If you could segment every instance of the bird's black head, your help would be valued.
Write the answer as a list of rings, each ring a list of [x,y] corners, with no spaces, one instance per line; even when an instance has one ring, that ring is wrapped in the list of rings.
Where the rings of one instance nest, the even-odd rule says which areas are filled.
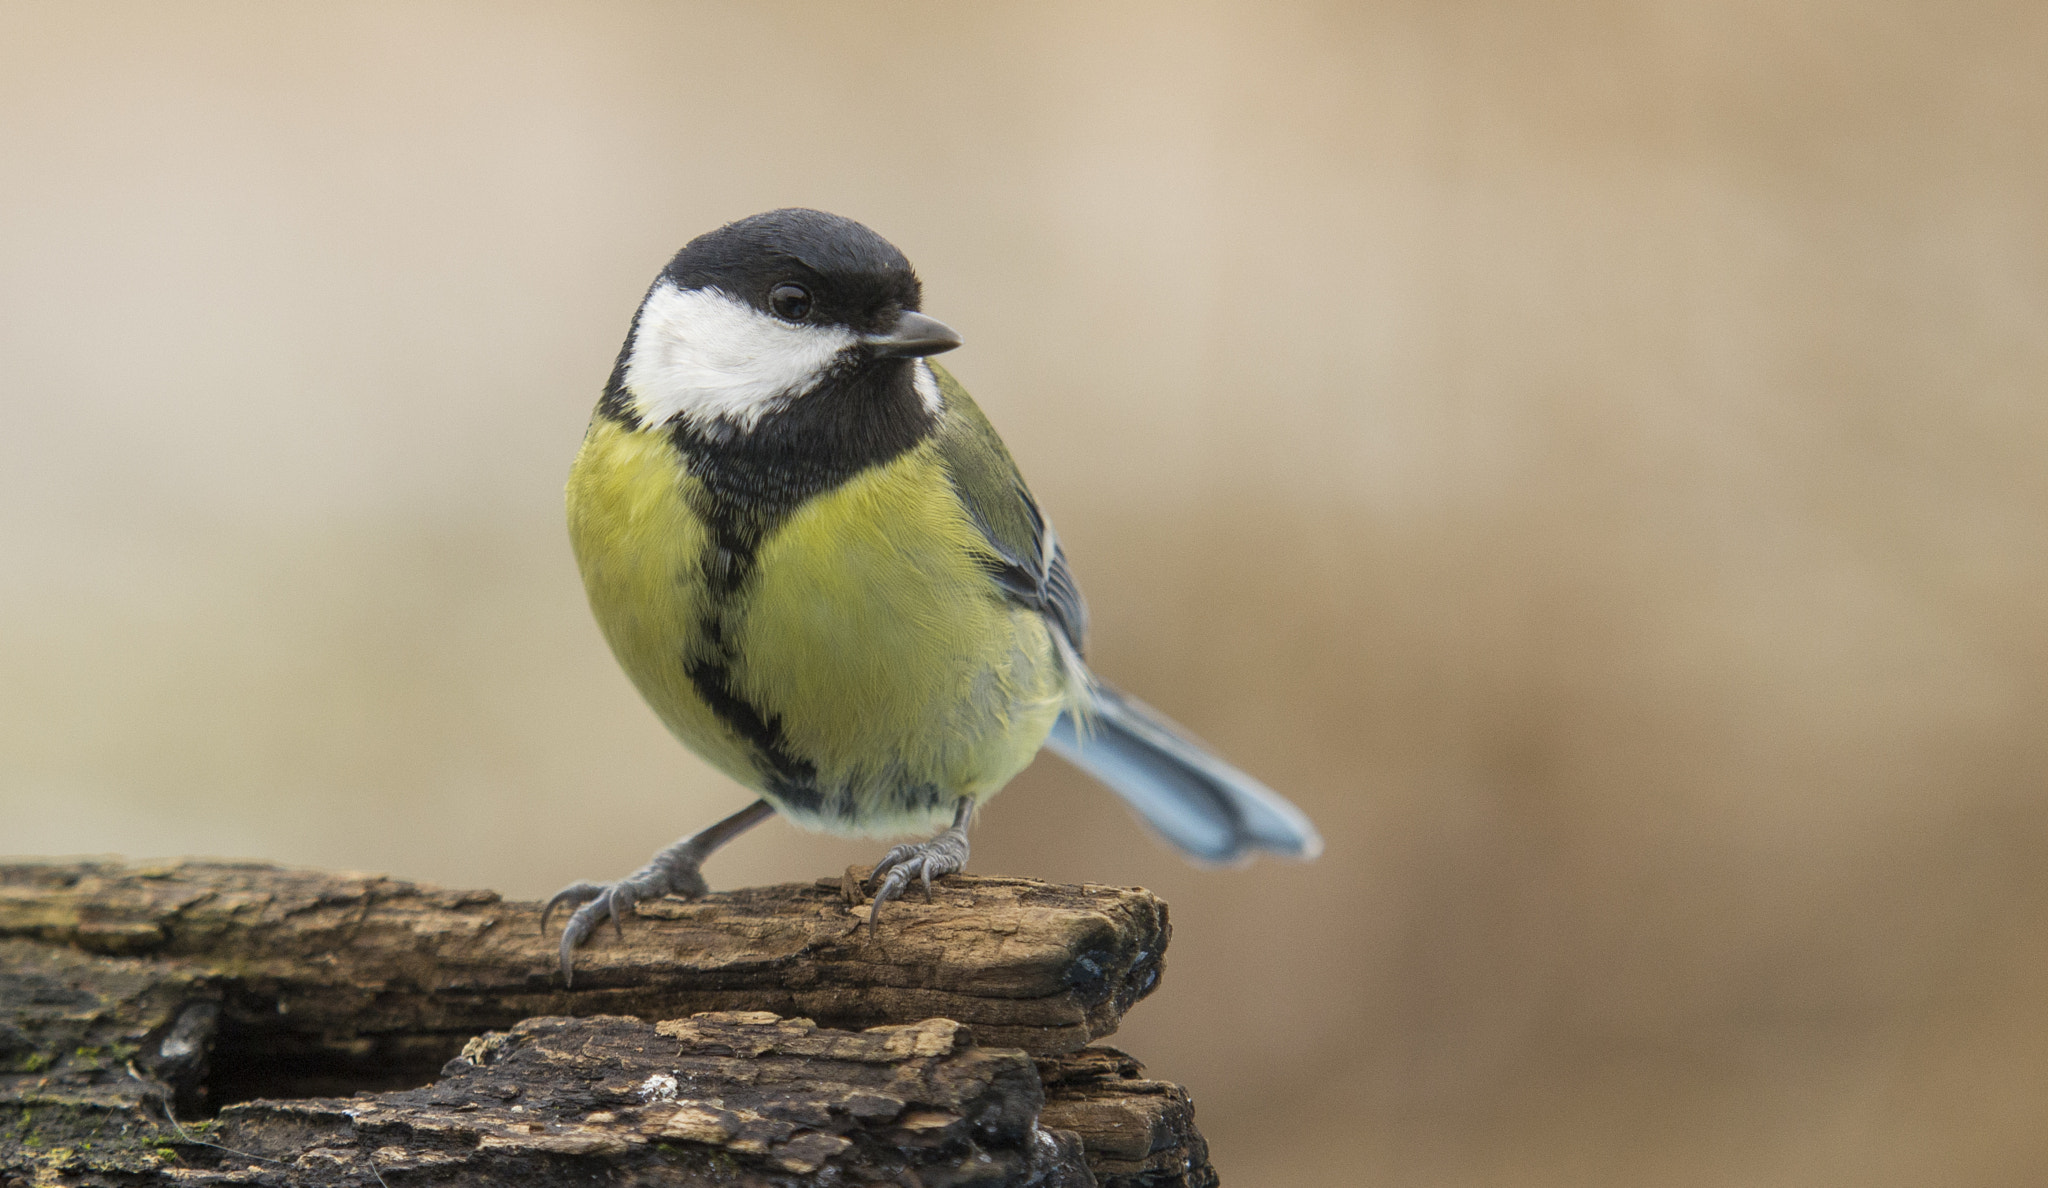
[[[692,240],[665,267],[642,302],[599,409],[605,416],[644,429],[667,429],[705,485],[729,506],[784,506],[909,449],[931,432],[944,405],[937,378],[922,358],[960,345],[954,331],[920,312],[921,286],[907,259],[894,246],[858,222],[814,210],[782,209],[742,219]]]
[[[643,300],[605,396],[606,411],[644,426],[686,421],[717,438],[749,433],[763,422],[832,391],[852,389],[871,405],[892,393],[908,393],[934,412],[938,394],[928,369],[912,361],[960,345],[956,333],[920,312],[921,286],[904,254],[867,227],[840,216],[804,209],[781,209],[736,221],[692,240],[669,262]]]
[[[700,236],[681,249],[662,272],[664,278],[683,290],[717,289],[779,319],[800,324],[840,326],[862,334],[886,334],[902,312],[920,309],[921,285],[909,262],[895,246],[855,220],[815,210],[787,207],[741,219]]]

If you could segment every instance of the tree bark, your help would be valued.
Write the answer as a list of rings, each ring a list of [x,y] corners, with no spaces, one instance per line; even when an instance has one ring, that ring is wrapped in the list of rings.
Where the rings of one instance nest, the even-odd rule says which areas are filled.
[[[1202,1185],[1215,1182],[1184,1090],[1151,1080],[1122,1052],[1088,1047],[1158,983],[1169,929],[1164,904],[1142,890],[960,876],[895,906],[875,931],[843,878],[642,904],[621,940],[609,929],[580,953],[574,989],[564,988],[535,906],[364,875],[184,861],[154,867],[100,863],[0,865],[0,1174],[41,1183],[536,1184],[591,1177],[610,1183]]]

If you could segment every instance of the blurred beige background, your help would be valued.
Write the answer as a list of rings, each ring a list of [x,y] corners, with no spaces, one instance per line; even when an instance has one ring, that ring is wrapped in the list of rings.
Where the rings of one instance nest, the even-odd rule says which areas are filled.
[[[951,364],[998,423],[1060,526],[1095,609],[1098,665],[1300,800],[1328,835],[1320,863],[1211,873],[1182,865],[1102,793],[1048,758],[992,805],[976,835],[976,870],[1152,886],[1172,902],[1177,932],[1167,981],[1121,1036],[1158,1074],[1189,1083],[1229,1185],[2021,1185],[2048,1177],[2048,107],[2048,9],[2036,4],[760,5],[0,5],[0,853],[235,854],[542,895],[574,877],[613,877],[745,799],[668,739],[614,667],[583,606],[560,524],[560,486],[586,417],[647,279],[685,238],[759,208],[811,204],[869,221],[919,264],[931,309],[967,335]],[[711,864],[715,885],[811,878],[877,851],[771,824]]]

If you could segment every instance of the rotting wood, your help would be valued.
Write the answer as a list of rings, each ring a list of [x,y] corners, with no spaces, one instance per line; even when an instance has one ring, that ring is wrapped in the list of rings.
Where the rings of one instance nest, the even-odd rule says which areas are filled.
[[[1217,1183],[1208,1161],[1207,1144],[1195,1126],[1193,1105],[1187,1090],[1178,1084],[1145,1078],[1143,1065],[1127,1053],[1106,1046],[1038,1061],[1047,1102],[1040,1116],[1044,1128],[1074,1131],[1082,1137],[1092,1172],[1104,1185],[1142,1185],[1148,1188],[1203,1188]]]
[[[887,1184],[1134,1188],[1213,1188],[1216,1180],[1178,1088],[1130,1079],[1136,1065],[1120,1053],[1098,1049],[1037,1061],[1017,1049],[981,1048],[964,1025],[940,1019],[846,1033],[762,1012],[720,1012],[653,1024],[624,1017],[538,1018],[474,1038],[430,1087],[340,1098],[260,1099],[231,1105],[204,1127],[173,1127],[143,1082],[130,1077],[132,1108],[87,1130],[88,1114],[68,1113],[69,1129],[41,1124],[35,1149],[0,1138],[0,1170],[34,1173],[38,1185],[133,1184],[350,1186],[411,1181],[518,1186],[590,1181],[617,1184]]]
[[[362,875],[188,861],[154,866],[101,863],[0,865],[0,1127],[0,1176],[33,1168],[37,1182],[397,1184],[416,1174],[439,1182],[511,1183],[508,1168],[605,1168],[614,1182],[855,1183],[889,1168],[907,1169],[905,1183],[1064,1183],[1139,1188],[1199,1188],[1214,1181],[1184,1090],[1145,1078],[1127,1055],[1085,1045],[1157,982],[1168,931],[1164,906],[1144,891],[964,877],[895,909],[873,937],[835,879],[644,905],[621,946],[609,930],[565,993],[530,906]],[[652,1102],[623,1103],[612,1081],[549,1082],[539,1069],[574,1066],[574,1052],[603,1052],[616,1071],[632,1062],[719,1061],[692,1071],[705,1112],[651,1120]],[[933,1050],[888,1073],[923,1085],[884,1126],[861,1086],[831,1069],[909,1034]],[[485,1073],[511,1052],[528,1052],[514,1093],[474,1095]],[[774,1084],[782,1104],[731,1118],[781,1119],[710,1141],[757,1089]],[[1001,1091],[964,1111],[944,1096],[980,1076]],[[197,1130],[171,1122],[234,1101]]]
[[[979,1048],[963,1026],[943,1019],[848,1033],[763,1013],[730,1012],[659,1023],[613,1017],[532,1019],[480,1038],[430,1088],[358,1098],[251,1102],[222,1111],[214,1141],[294,1169],[305,1184],[353,1184],[372,1161],[388,1181],[420,1176],[508,1185],[555,1184],[601,1177],[609,1183],[712,1183],[792,1177],[818,1183],[1079,1185],[1092,1183],[1077,1136],[1037,1125],[1042,1092],[1034,1063],[1019,1050]]]

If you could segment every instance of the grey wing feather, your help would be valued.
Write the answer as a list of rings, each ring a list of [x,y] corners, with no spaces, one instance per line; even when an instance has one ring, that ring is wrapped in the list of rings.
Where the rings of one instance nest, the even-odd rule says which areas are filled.
[[[1001,560],[990,567],[994,582],[1012,599],[1041,613],[1058,626],[1077,655],[1084,655],[1088,616],[1085,603],[1056,534],[1028,492],[1020,487],[1018,492],[1033,525],[1032,556],[1021,556],[1005,545],[970,502],[977,524]]]
[[[998,434],[966,392],[943,367],[933,364],[930,369],[941,391],[945,410],[938,429],[940,452],[958,496],[992,552],[985,562],[996,585],[1008,598],[1043,614],[1058,627],[1077,656],[1083,650],[1087,626],[1086,607],[1051,525],[1040,510]]]
[[[1089,722],[1078,726],[1071,713],[1061,715],[1046,745],[1108,786],[1169,842],[1194,858],[1223,864],[1244,858],[1257,849],[1303,859],[1315,858],[1323,846],[1319,835],[1304,813],[1262,783],[1206,750],[1155,710],[1098,681],[1091,686]]]

